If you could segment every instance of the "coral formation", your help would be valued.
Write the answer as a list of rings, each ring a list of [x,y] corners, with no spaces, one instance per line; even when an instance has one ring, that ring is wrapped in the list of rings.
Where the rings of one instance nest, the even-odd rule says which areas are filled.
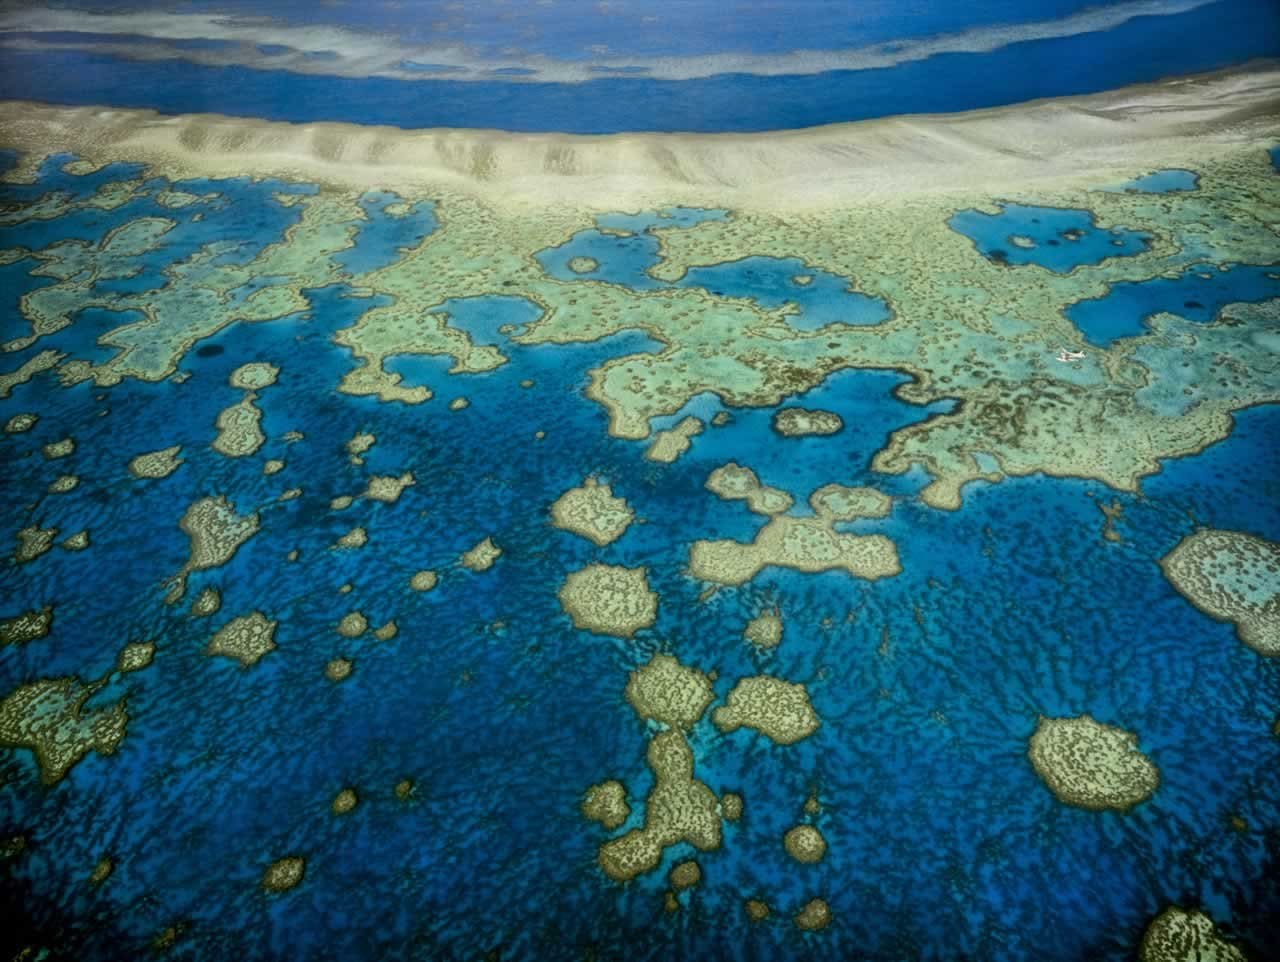
[[[4,430],[7,433],[13,434],[18,433],[24,433],[31,430],[39,420],[39,416],[34,413],[24,412],[12,416],[5,424]]]
[[[687,860],[676,864],[669,873],[668,880],[672,890],[679,892],[698,885],[702,878],[701,868],[695,860]]]
[[[589,787],[581,805],[582,813],[587,819],[598,822],[606,829],[611,831],[621,826],[630,815],[630,808],[627,802],[625,785],[615,780],[609,780]]]
[[[413,590],[421,592],[425,592],[433,590],[438,582],[438,577],[435,571],[425,569],[414,573],[411,577],[410,581],[410,585]]]
[[[361,526],[356,526],[335,541],[333,548],[338,550],[347,549],[356,549],[364,547],[368,542],[368,537],[366,529]]]
[[[460,564],[472,572],[479,573],[489,570],[495,563],[502,553],[502,549],[495,543],[491,537],[487,537],[461,555]]]
[[[39,609],[33,609],[0,621],[0,645],[18,645],[41,639],[48,635],[53,623],[53,607],[48,604]]]
[[[156,648],[155,642],[133,642],[125,646],[118,655],[117,664],[117,670],[123,673],[133,672],[146,668],[151,664]]]
[[[683,666],[672,656],[657,653],[650,661],[631,672],[625,691],[627,701],[639,716],[675,728],[688,729],[700,719],[715,697],[710,680],[701,671]]]
[[[1120,728],[1099,723],[1087,714],[1070,718],[1042,718],[1029,742],[1028,755],[1036,772],[1060,801],[1066,804],[1092,810],[1111,809],[1125,811],[1149,798],[1159,786],[1158,768],[1137,748],[1137,736]]]
[[[348,787],[340,790],[331,803],[331,811],[335,814],[341,815],[349,813],[354,810],[359,801],[357,792],[352,788]]]
[[[569,574],[557,594],[562,607],[571,618],[575,627],[596,633],[631,638],[638,631],[651,626],[656,618],[658,595],[649,589],[646,569],[594,564]]]
[[[742,817],[744,806],[742,795],[732,792],[725,792],[720,798],[720,809],[722,817],[727,821],[736,822]]]
[[[221,608],[221,595],[219,589],[213,586],[207,586],[199,592],[193,600],[190,611],[192,617],[207,617],[216,613]]]
[[[763,612],[752,618],[747,624],[744,630],[744,639],[749,643],[761,648],[768,649],[774,648],[781,643],[783,635],[783,624],[781,616],[777,610]]]
[[[752,728],[779,744],[791,744],[809,736],[820,726],[820,720],[811,705],[804,685],[791,683],[769,676],[754,676],[739,680],[727,697],[726,704],[716,709],[712,714],[713,722],[721,731],[730,732],[740,727]]]
[[[254,611],[249,614],[234,618],[217,631],[207,646],[206,653],[212,656],[221,656],[237,660],[244,669],[253,666],[265,655],[277,647],[274,638],[277,622],[269,620],[260,611]]]
[[[727,585],[739,585],[749,581],[767,566],[774,565],[809,573],[842,570],[855,577],[871,580],[897,575],[901,569],[895,544],[884,535],[857,535],[836,531],[833,524],[863,516],[878,517],[887,513],[889,501],[885,496],[870,489],[828,485],[815,491],[809,500],[815,516],[801,517],[762,511],[774,515],[757,533],[750,544],[729,540],[696,540],[690,548],[689,571],[695,578]],[[753,473],[732,464],[718,470],[734,469],[725,474],[714,475],[717,493],[727,490],[748,501],[748,507],[761,504],[762,493],[773,489],[760,489]]]
[[[259,530],[260,519],[257,512],[245,515],[238,514],[233,503],[221,496],[203,498],[195,502],[187,509],[179,523],[180,528],[187,534],[190,542],[189,558],[173,579],[165,601],[173,605],[185,595],[187,578],[189,572],[207,570],[225,565],[246,541]]]
[[[41,528],[37,525],[31,525],[17,531],[16,536],[19,543],[14,553],[14,561],[20,565],[34,560],[51,549],[58,532],[57,528]]]
[[[222,410],[214,421],[217,433],[211,447],[220,454],[229,457],[244,457],[254,454],[267,440],[260,427],[262,412],[254,402],[254,394],[249,394],[238,402]]]
[[[1240,640],[1260,654],[1271,657],[1280,656],[1280,544],[1239,532],[1202,529],[1185,538],[1161,561],[1161,567],[1171,584],[1196,607],[1212,617],[1234,623]]]
[[[682,419],[673,429],[657,432],[645,453],[645,457],[649,460],[664,463],[675,462],[691,445],[691,439],[704,431],[704,424],[700,419],[691,416]]]
[[[654,775],[654,786],[646,800],[644,825],[603,844],[599,851],[599,864],[608,877],[624,882],[655,868],[660,862],[664,848],[684,841],[703,851],[719,848],[721,840],[721,824],[716,797],[707,786],[693,776],[694,766],[693,755],[683,735],[677,729],[668,729],[652,738],[647,753],[648,764]]]
[[[69,536],[61,542],[61,547],[66,550],[73,551],[80,551],[90,547],[89,531],[85,529]]]
[[[123,700],[98,710],[85,708],[86,703],[102,683],[87,685],[72,677],[37,680],[20,686],[0,702],[0,745],[32,749],[41,771],[42,781],[49,786],[62,779],[70,769],[92,750],[104,755],[112,755],[125,737],[128,717]]]
[[[49,443],[43,446],[42,452],[45,459],[50,460],[58,459],[70,456],[76,449],[74,438],[68,437],[59,441]]]
[[[268,866],[263,875],[261,884],[263,888],[270,892],[277,893],[289,890],[297,886],[303,879],[305,872],[305,861],[301,856],[285,856],[275,861]]]
[[[1170,906],[1166,908],[1150,923],[1143,936],[1139,951],[1140,962],[1246,962],[1246,957],[1239,948],[1222,937],[1211,918],[1199,911]]]
[[[822,898],[814,898],[805,905],[793,918],[794,924],[799,928],[806,931],[818,931],[826,928],[832,922],[832,914],[827,903]]]
[[[780,408],[775,414],[772,423],[774,430],[785,437],[798,437],[812,435],[824,436],[834,434],[843,429],[843,421],[839,415],[828,411],[807,409],[799,407]]]
[[[355,638],[365,633],[369,627],[369,623],[367,617],[359,611],[351,611],[342,617],[337,624],[336,629],[339,634],[346,638]]]
[[[784,848],[789,855],[798,862],[809,864],[820,862],[825,855],[827,848],[826,842],[820,831],[812,825],[802,824],[789,829],[784,836]]]
[[[781,514],[790,509],[794,502],[791,496],[784,491],[761,485],[754,471],[731,461],[711,472],[704,486],[723,500],[745,500],[751,512],[769,516]]]
[[[634,518],[634,513],[625,500],[614,496],[609,485],[587,477],[582,486],[566,490],[551,506],[552,523],[555,527],[583,536],[601,548],[608,545],[623,535]]]
[[[407,471],[398,476],[375,476],[370,478],[363,496],[367,499],[379,501],[385,503],[395,503],[400,497],[404,490],[416,483],[413,473]]]

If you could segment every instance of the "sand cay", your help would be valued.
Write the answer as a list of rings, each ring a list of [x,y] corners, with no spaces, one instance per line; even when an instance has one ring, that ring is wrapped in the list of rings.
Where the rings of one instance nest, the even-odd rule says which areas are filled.
[[[1233,69],[1088,95],[957,114],[909,116],[762,134],[630,134],[587,136],[442,129],[413,131],[339,123],[298,125],[208,114],[167,117],[153,111],[55,107],[23,102],[0,103],[0,144],[41,154],[67,150],[89,161],[141,161],[170,176],[284,176],[357,187],[372,185],[414,193],[427,187],[451,187],[518,204],[564,203],[591,209],[614,210],[677,202],[770,209],[819,208],[885,194],[989,190],[996,194],[1011,182],[1088,177],[1096,183],[1102,170],[1130,170],[1139,155],[1145,166],[1195,166],[1237,145],[1280,135],[1280,63],[1267,61]]]

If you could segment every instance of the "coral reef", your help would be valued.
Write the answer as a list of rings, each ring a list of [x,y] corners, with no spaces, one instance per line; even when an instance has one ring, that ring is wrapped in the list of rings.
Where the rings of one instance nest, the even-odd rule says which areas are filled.
[[[1059,800],[1066,804],[1092,810],[1111,809],[1125,811],[1149,798],[1159,786],[1158,768],[1137,748],[1137,736],[1120,728],[1101,724],[1086,714],[1073,718],[1041,718],[1029,744],[1028,755],[1036,772]]]
[[[587,477],[582,486],[566,490],[551,506],[552,524],[556,527],[585,537],[599,547],[604,547],[623,535],[634,518],[634,513],[625,500],[614,496],[609,485]]]
[[[727,697],[725,705],[718,708],[712,714],[713,722],[721,731],[730,732],[740,727],[752,728],[779,744],[791,744],[809,736],[820,726],[820,720],[811,705],[804,685],[791,683],[769,676],[754,676],[739,680]]]
[[[277,647],[274,638],[277,623],[268,619],[260,611],[254,611],[249,614],[234,618],[217,631],[207,646],[206,653],[212,656],[222,656],[238,661],[244,669],[256,664],[264,656]]]
[[[715,697],[710,680],[701,671],[683,666],[673,656],[657,654],[648,663],[632,671],[624,693],[627,701],[639,716],[674,728],[687,729],[700,719]]]
[[[1234,623],[1240,640],[1260,654],[1271,657],[1280,656],[1280,544],[1238,532],[1202,529],[1183,539],[1161,562],[1162,569],[1172,585],[1195,606],[1212,617]]]
[[[557,594],[562,607],[571,618],[575,627],[596,633],[631,638],[638,631],[652,625],[656,617],[659,596],[648,588],[646,569],[595,564],[569,574]]]
[[[599,851],[599,862],[605,874],[618,881],[627,881],[656,867],[660,861],[664,848],[685,841],[703,852],[718,848],[721,841],[721,824],[716,797],[707,786],[693,776],[694,766],[692,753],[684,737],[678,730],[670,729],[656,735],[650,742],[647,757],[656,782],[645,803],[644,825],[602,845]]]

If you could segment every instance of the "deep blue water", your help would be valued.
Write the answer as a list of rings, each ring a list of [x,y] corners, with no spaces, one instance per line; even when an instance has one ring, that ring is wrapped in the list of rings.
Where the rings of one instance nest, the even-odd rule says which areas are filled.
[[[990,214],[976,210],[961,210],[947,221],[953,229],[972,240],[980,253],[992,261],[1016,266],[1034,264],[1058,273],[1068,273],[1078,266],[1096,264],[1109,257],[1133,255],[1147,250],[1150,235],[1122,227],[1105,230],[1098,228],[1090,211],[1025,205],[1010,203],[1001,205],[1000,213]]]
[[[315,4],[306,0],[197,0],[184,5],[185,10],[248,16],[268,16],[283,23],[310,26],[322,24],[382,32],[394,27],[404,41],[422,43],[462,43],[482,51],[497,52],[511,47],[555,57],[579,58],[592,54],[591,44],[606,43],[615,54],[694,55],[736,50],[763,53],[864,45],[988,25],[1054,19],[1094,6],[1086,0],[990,0],[958,6],[888,8],[872,4],[856,4],[856,16],[838,16],[828,0],[794,0],[787,7],[788,16],[779,16],[779,6],[747,0],[700,0],[604,8],[595,0],[561,0],[554,4],[503,4],[496,11],[483,4],[468,8],[440,0],[413,0],[395,7],[361,4]],[[50,6],[99,11],[171,10],[163,0],[74,0],[68,3],[54,1]]]
[[[777,308],[786,303],[795,303],[801,312],[788,318],[788,323],[798,330],[813,331],[829,324],[873,325],[889,319],[892,314],[884,300],[851,290],[847,279],[828,272],[809,268],[799,259],[754,256],[721,264],[689,268],[679,285],[701,287],[718,296],[749,297],[765,308]],[[807,278],[802,284],[797,278]]]
[[[1130,960],[1147,921],[1168,902],[1200,906],[1264,958],[1280,905],[1272,828],[1280,817],[1280,741],[1269,732],[1280,696],[1280,672],[1174,593],[1154,562],[1199,523],[1280,539],[1280,406],[1239,412],[1231,438],[1192,458],[1167,462],[1136,497],[1089,482],[1036,477],[968,486],[961,511],[937,512],[915,499],[921,477],[882,478],[868,466],[892,429],[951,409],[909,406],[892,396],[903,375],[886,371],[844,372],[788,402],[839,411],[847,426],[833,438],[782,439],[768,428],[773,409],[733,410],[730,424],[706,430],[674,465],[645,461],[645,444],[608,438],[604,410],[583,396],[588,370],[610,357],[658,346],[634,332],[583,345],[502,346],[511,362],[485,375],[448,376],[448,359],[404,357],[391,364],[437,393],[426,405],[386,404],[333,392],[354,361],[331,337],[375,303],[338,285],[305,292],[311,308],[275,322],[233,326],[194,344],[181,363],[188,380],[64,388],[48,373],[14,389],[0,412],[39,411],[36,429],[3,441],[0,483],[8,533],[31,521],[92,534],[87,554],[56,549],[25,567],[0,562],[1,614],[51,602],[57,609],[50,638],[0,650],[0,693],[40,676],[101,676],[128,640],[158,640],[154,666],[114,682],[100,703],[128,694],[129,733],[114,757],[88,756],[57,787],[42,788],[29,751],[0,749],[0,837],[26,832],[28,851],[0,864],[0,887],[22,914],[0,937],[37,939],[82,962],[146,956],[151,938],[176,921],[187,927],[169,957],[185,959],[473,959],[498,949],[503,959],[770,959],[777,958]],[[658,870],[623,887],[606,881],[594,860],[606,833],[577,812],[585,787],[614,776],[627,784],[637,825],[649,785],[646,729],[622,698],[628,671],[662,649],[717,676],[720,698],[738,677],[763,672],[806,683],[823,724],[812,737],[784,749],[744,730],[721,736],[705,719],[692,734],[698,776],[716,791],[741,791],[747,810],[716,852],[697,855],[705,877],[675,916],[661,910],[666,871],[691,850],[670,848]],[[898,542],[904,573],[876,584],[773,570],[700,603],[702,585],[683,574],[692,538],[750,538],[762,520],[703,489],[708,472],[732,458],[802,500],[822,483],[870,483],[896,495],[890,517],[857,525]],[[1083,713],[1133,730],[1161,771],[1161,789],[1128,816],[1063,808],[1036,777],[1024,755],[1038,716]],[[647,566],[661,601],[657,625],[625,643],[573,630],[555,597],[564,574],[593,560]],[[262,512],[262,528],[224,568],[193,574],[187,596],[217,584],[223,609],[205,621],[163,604],[164,584],[188,555],[177,521],[192,500],[213,493]],[[646,521],[603,550],[547,524],[549,502],[591,473],[606,477]],[[240,399],[227,375],[252,359],[280,365],[280,382],[259,392],[268,442],[254,457],[227,459],[209,449],[216,412]],[[276,649],[250,670],[202,652],[216,627],[254,608],[280,620]],[[205,219],[273,224],[253,237],[270,244],[296,215],[270,198],[278,183],[206,182],[227,201]],[[532,318],[522,299],[471,299],[443,304],[454,324],[487,339]],[[791,862],[779,842],[815,790],[830,853],[815,867]],[[394,505],[362,501],[333,512],[330,498],[362,491],[369,475],[408,471],[418,480]],[[131,480],[125,466],[133,454],[181,443],[186,463],[163,481]],[[266,896],[258,882],[270,860],[293,851],[307,856],[306,879],[289,894]],[[787,633],[772,655],[741,643],[746,619],[778,605]],[[394,641],[343,640],[333,626],[350,609],[401,628]],[[829,901],[837,921],[826,933],[800,934],[788,917],[815,894]],[[457,555],[488,535],[505,550],[489,573],[458,568]],[[123,217],[152,213],[143,199],[76,230],[100,240]],[[1101,539],[1101,498],[1125,505],[1119,545]],[[51,228],[35,221],[6,230],[4,246],[34,246]],[[362,467],[349,463],[342,445],[359,430],[378,436]],[[71,458],[47,463],[39,448],[71,433],[78,445]],[[328,547],[355,524],[368,529],[369,545],[346,553]],[[328,803],[346,785],[361,793],[356,811],[337,818]],[[114,875],[97,889],[83,881],[101,854],[115,858]],[[50,479],[71,469],[83,480],[70,495],[43,495]],[[752,927],[741,900],[767,898],[775,919]],[[326,681],[324,664],[339,654],[356,662],[347,682]],[[412,593],[407,580],[420,567],[441,572],[434,592]],[[153,274],[180,251],[161,247],[142,267]],[[688,406],[707,419],[723,405],[708,395]],[[392,786],[407,776],[417,784],[411,801],[396,799]],[[264,478],[262,461],[279,457],[287,468]]]
[[[807,266],[800,259],[753,256],[718,264],[691,267],[673,286],[702,288],[718,297],[749,298],[768,310],[791,303],[799,312],[788,316],[787,323],[798,331],[813,331],[833,323],[873,325],[889,319],[892,313],[884,300],[852,290],[850,279]],[[660,262],[659,241],[650,228],[691,228],[704,221],[722,219],[728,212],[719,210],[696,212],[675,208],[662,212],[666,216],[616,214],[597,217],[598,228],[579,231],[562,244],[537,253],[537,260],[548,274],[563,281],[592,280],[619,284],[641,292],[672,286],[648,273]]]
[[[360,226],[355,245],[334,257],[340,265],[353,275],[366,273],[388,265],[397,259],[401,250],[416,247],[420,241],[437,227],[431,203],[421,202],[410,205],[408,210],[398,214],[388,214],[385,209],[399,200],[398,196],[386,191],[370,191],[361,198],[359,203],[369,220]]]
[[[1168,312],[1201,323],[1211,322],[1224,305],[1235,302],[1256,302],[1280,296],[1280,265],[1234,265],[1222,269],[1212,264],[1198,264],[1189,267],[1175,278],[1161,276],[1137,282],[1121,282],[1112,285],[1102,297],[1077,302],[1067,307],[1065,313],[1090,343],[1105,347],[1122,337],[1135,336],[1146,332],[1146,319],[1157,313]]]
[[[947,53],[882,68],[803,75],[724,74],[681,81],[612,74],[583,83],[523,83],[509,79],[488,81],[358,79],[236,66],[202,66],[180,60],[130,60],[79,50],[28,51],[9,48],[0,59],[0,96],[66,104],[97,104],[153,108],[166,113],[211,112],[297,122],[336,120],[410,128],[443,126],[586,133],[629,131],[757,131],[799,127],[908,113],[955,111],[1098,91],[1169,76],[1216,69],[1280,53],[1280,5],[1245,0],[1223,0],[1179,14],[1135,18],[1109,30],[1007,44],[985,53]],[[771,9],[764,21],[748,22],[749,44],[731,39],[741,24],[728,17],[681,39],[664,29],[657,31],[663,51],[681,47],[693,51],[767,48],[777,36],[781,51],[804,45],[784,12]],[[1080,3],[1038,3],[1033,7],[1003,3],[992,7],[989,19],[961,5],[930,5],[923,19],[889,17],[889,35],[901,38],[974,24],[1059,16]],[[827,49],[855,38],[866,19],[843,8],[830,21],[815,21],[812,46]],[[477,18],[477,30],[492,37],[502,18]],[[707,16],[702,6],[690,9],[691,16]],[[639,37],[643,31],[623,30],[623,37]],[[622,41],[619,49],[644,53]]]
[[[597,228],[579,231],[563,244],[537,253],[537,260],[548,274],[561,280],[598,280],[625,285],[637,290],[656,289],[667,285],[649,276],[648,271],[659,262],[659,243],[652,228],[689,228],[705,221],[723,220],[728,212],[722,209],[698,210],[674,207],[653,213],[612,213],[597,217]],[[569,264],[576,259],[581,259],[577,271]],[[580,269],[591,267],[590,261],[595,261],[597,266],[588,270]]]

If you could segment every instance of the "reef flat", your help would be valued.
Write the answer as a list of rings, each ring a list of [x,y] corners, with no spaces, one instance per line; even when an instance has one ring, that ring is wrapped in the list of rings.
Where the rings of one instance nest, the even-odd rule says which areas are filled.
[[[1235,312],[1246,348],[1232,356],[1206,353],[1197,395],[1175,408],[1160,395],[1155,373],[1174,367],[1189,340],[1218,334],[1156,311],[1144,332],[1094,351],[1063,313],[1120,285],[1140,283],[1213,260],[1224,265],[1276,263],[1274,173],[1264,147],[1278,135],[1271,104],[1280,70],[1227,72],[1091,97],[948,117],[869,122],[760,138],[654,136],[622,141],[287,125],[214,117],[174,117],[9,104],[0,107],[4,142],[26,152],[11,180],[29,179],[39,158],[54,149],[75,153],[94,164],[130,159],[168,177],[241,174],[305,176],[333,187],[296,201],[302,216],[285,238],[245,264],[194,263],[157,292],[84,296],[71,263],[91,265],[101,279],[162,240],[174,222],[152,217],[126,224],[94,251],[63,243],[40,253],[41,271],[62,279],[22,298],[34,338],[67,326],[66,305],[145,314],[147,319],[104,334],[119,353],[99,365],[45,354],[7,377],[24,379],[57,363],[62,377],[112,384],[124,377],[165,378],[194,339],[232,324],[271,319],[305,307],[300,290],[332,282],[361,212],[355,191],[370,183],[435,202],[440,226],[420,244],[358,278],[365,296],[387,298],[336,335],[361,363],[341,379],[342,391],[419,404],[431,395],[385,367],[394,355],[445,355],[455,373],[491,371],[507,358],[494,344],[479,344],[439,311],[448,301],[499,294],[536,304],[539,314],[511,338],[512,344],[568,344],[639,329],[665,345],[660,352],[613,357],[593,372],[590,396],[608,409],[612,434],[647,438],[651,420],[710,390],[732,405],[772,405],[847,367],[899,369],[913,378],[898,394],[914,404],[955,398],[954,411],[894,433],[876,459],[878,469],[896,474],[920,464],[935,478],[925,500],[954,509],[968,480],[1040,473],[1097,479],[1130,491],[1165,458],[1191,454],[1228,433],[1231,411],[1277,398],[1269,316]],[[794,309],[744,297],[712,297],[680,280],[699,268],[747,256],[797,259],[891,305],[891,319],[868,326],[836,322],[808,332],[787,323]],[[1143,227],[1143,243],[1061,274],[1039,268],[1040,247],[1024,265],[985,255],[948,221],[956,210],[991,210],[995,198],[1042,210],[1086,210],[1099,231]],[[658,242],[645,290],[620,283],[547,277],[533,256],[590,227],[601,209],[679,203],[695,196],[699,205],[731,207],[731,216],[646,229]],[[1142,173],[1141,165],[1195,170],[1198,188],[1170,194],[1099,190]],[[251,398],[222,412],[220,443],[236,455],[257,445]],[[670,460],[697,437],[688,418],[654,442],[654,456]],[[1054,360],[1062,347],[1087,349],[1071,364]],[[764,176],[783,166],[794,173],[762,190]],[[216,297],[264,276],[241,298]],[[494,252],[485,240],[496,232],[510,243]],[[982,148],[992,142],[1017,144],[1017,153]],[[680,172],[647,182],[655,169]]]
[[[1113,809],[1125,811],[1150,797],[1159,785],[1158,769],[1137,747],[1137,736],[1121,729],[1100,723],[1086,715],[1076,718],[1041,719],[1029,743],[1028,755],[1037,773],[1060,800],[1067,804],[1091,810]]]
[[[1280,654],[1280,545],[1239,532],[1201,530],[1181,541],[1171,553],[1161,560],[1162,569],[1179,592],[1201,610],[1214,617],[1233,622],[1242,641],[1260,654],[1273,657]]]
[[[927,957],[1130,959],[1263,946],[1276,898],[1265,845],[1280,812],[1274,637],[1280,510],[1273,497],[1280,432],[1280,69],[1268,65],[1098,95],[958,116],[907,118],[762,136],[527,137],[0,104],[0,308],[0,411],[6,494],[0,586],[0,825],[6,880],[31,895],[29,951],[101,962],[160,948],[258,959],[285,944],[301,959],[416,953],[428,958]]]

